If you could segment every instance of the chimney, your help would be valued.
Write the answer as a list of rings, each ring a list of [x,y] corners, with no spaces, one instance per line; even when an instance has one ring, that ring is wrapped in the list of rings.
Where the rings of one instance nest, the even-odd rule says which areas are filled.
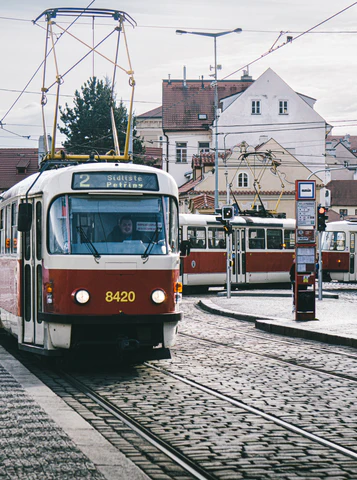
[[[40,136],[39,138],[38,155],[38,165],[40,166],[41,163],[45,155],[51,150],[52,144],[52,139],[50,135],[47,135],[47,142],[45,142],[45,140],[44,136]]]
[[[247,70],[243,70],[243,75],[241,77],[241,81],[252,81],[252,77],[249,75],[249,71]]]
[[[183,69],[183,87],[185,88],[187,87],[186,80],[186,66],[184,66]]]

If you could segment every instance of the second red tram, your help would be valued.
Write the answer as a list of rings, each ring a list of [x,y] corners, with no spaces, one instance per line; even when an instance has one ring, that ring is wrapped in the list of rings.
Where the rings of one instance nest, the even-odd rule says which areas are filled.
[[[232,288],[263,285],[290,285],[290,278],[289,273],[293,260],[295,249],[295,220],[290,219],[264,218],[260,217],[238,216],[231,222],[233,232],[232,237]],[[183,259],[181,267],[181,277],[185,291],[196,289],[204,290],[210,287],[217,287],[226,285],[226,237],[224,228],[214,215],[186,214],[180,214],[180,230],[181,240],[187,240],[190,246],[190,255]]]

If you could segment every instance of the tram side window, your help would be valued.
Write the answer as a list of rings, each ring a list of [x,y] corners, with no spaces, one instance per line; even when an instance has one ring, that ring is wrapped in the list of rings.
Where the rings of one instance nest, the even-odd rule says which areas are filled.
[[[284,241],[285,249],[294,249],[295,247],[295,231],[293,230],[284,230]]]
[[[323,237],[322,248],[326,250],[335,251],[343,251],[345,250],[346,242],[346,236],[345,232],[325,232]]]
[[[250,249],[265,249],[265,230],[261,228],[249,228],[248,235],[249,250]]]
[[[4,230],[4,211],[2,208],[0,211],[0,254],[4,254],[4,237],[5,233]]]
[[[278,229],[267,229],[267,248],[268,250],[273,249],[282,249],[283,245],[282,236],[282,230]]]
[[[7,205],[6,209],[5,224],[5,253],[9,254],[11,251],[11,205]]]
[[[17,233],[18,235],[17,228],[17,205],[14,201],[11,206],[11,253],[16,253],[17,251]]]
[[[49,227],[48,248],[50,253],[63,254],[69,253],[68,233],[67,224],[68,198],[65,196],[61,196],[56,199],[51,206],[49,213]]]
[[[225,249],[226,247],[225,233],[223,228],[212,227],[208,227],[208,244],[210,249]]]
[[[187,227],[187,239],[189,240],[191,248],[204,249],[206,248],[206,231],[205,227]]]
[[[168,218],[167,217],[168,233],[169,245],[172,252],[177,252],[179,243],[178,242],[178,211],[177,204],[172,197],[169,200],[169,208],[167,208],[167,212]]]

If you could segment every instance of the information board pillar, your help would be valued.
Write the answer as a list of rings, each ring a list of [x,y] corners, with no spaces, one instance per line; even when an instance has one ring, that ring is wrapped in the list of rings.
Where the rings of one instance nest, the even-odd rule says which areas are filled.
[[[295,184],[296,190],[296,211],[295,276],[294,289],[295,311],[295,320],[314,320],[316,316],[315,283],[316,247],[316,185],[315,181],[310,181],[296,180]]]

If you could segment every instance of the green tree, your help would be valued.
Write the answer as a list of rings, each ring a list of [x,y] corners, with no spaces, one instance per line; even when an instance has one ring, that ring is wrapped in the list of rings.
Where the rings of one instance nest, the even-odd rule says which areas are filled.
[[[81,93],[76,89],[73,101],[73,109],[66,103],[64,108],[59,106],[60,118],[64,126],[58,125],[59,131],[67,137],[63,144],[68,153],[88,155],[93,152],[100,155],[108,152],[114,149],[114,144],[111,121],[110,108],[113,101],[115,122],[117,130],[120,149],[120,153],[123,155],[128,121],[128,112],[126,107],[121,100],[117,105],[115,98],[112,100],[111,90],[112,90],[110,81],[106,78],[105,81],[99,80],[95,77],[91,77],[81,88]],[[135,128],[135,117],[133,120],[133,157],[134,163],[143,163],[143,154],[145,151],[142,140],[138,137]]]

